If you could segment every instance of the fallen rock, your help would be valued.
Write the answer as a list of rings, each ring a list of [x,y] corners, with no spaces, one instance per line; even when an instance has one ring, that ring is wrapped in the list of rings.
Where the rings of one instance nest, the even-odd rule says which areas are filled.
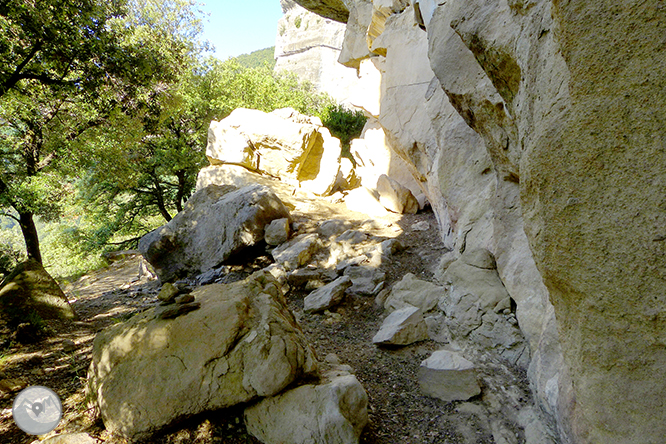
[[[408,306],[392,312],[384,321],[380,329],[372,340],[374,344],[393,345],[406,345],[423,340],[428,338],[426,324],[419,308],[411,306]]]
[[[390,178],[384,173],[378,178],[377,187],[377,191],[379,195],[379,202],[387,209],[393,212],[401,214],[416,214],[419,209],[419,203],[410,190],[403,186],[395,180]]]
[[[337,278],[337,274],[330,270],[319,268],[313,268],[307,267],[295,270],[288,275],[287,282],[294,287],[306,287],[312,283],[322,283],[321,287],[326,283],[330,282]]]
[[[303,234],[296,237],[290,241],[276,248],[272,251],[272,255],[276,263],[281,264],[287,270],[293,270],[306,265],[313,255],[321,245],[317,234]]]
[[[329,382],[319,385],[305,385],[271,398],[267,398],[245,410],[245,421],[248,432],[265,444],[301,444],[322,443],[357,444],[363,429],[368,421],[367,405],[368,401],[367,394],[354,375],[345,375],[334,378]]]
[[[0,284],[0,313],[10,328],[14,330],[16,340],[20,342],[33,342],[39,339],[46,331],[44,323],[52,320],[68,322],[74,321],[77,317],[67,298],[54,279],[50,276],[39,262],[29,259],[16,267]],[[18,330],[18,325],[23,325],[22,332]]]
[[[447,401],[467,400],[481,393],[481,389],[476,377],[476,371],[473,363],[467,360],[457,353],[444,350],[434,352],[428,359],[422,362],[419,369],[418,380],[422,391],[427,395]]]
[[[177,304],[185,304],[193,302],[195,298],[192,294],[188,293],[187,294],[183,294],[176,297],[174,301]]]
[[[275,246],[279,245],[285,242],[289,239],[290,231],[290,223],[288,218],[283,218],[274,220],[266,226],[264,239],[268,245]]]
[[[435,308],[439,300],[445,293],[445,288],[417,278],[411,272],[404,276],[402,280],[396,283],[391,290],[389,295],[384,304],[384,308],[388,311],[392,311],[410,306],[414,306],[420,308],[423,314]]]
[[[103,330],[95,338],[86,391],[100,412],[106,428],[112,433],[118,433],[131,440],[145,439],[158,430],[177,420],[206,411],[248,402],[259,397],[275,395],[303,375],[313,374],[317,369],[315,356],[282,297],[277,281],[268,272],[257,272],[245,280],[229,284],[214,284],[198,288],[193,293],[200,305],[199,309],[170,320],[159,319],[160,308],[145,311],[125,322]]]
[[[430,229],[430,224],[426,221],[422,221],[412,225],[411,228],[414,231],[426,231]]]
[[[200,303],[196,302],[188,302],[190,303],[174,304],[169,306],[162,309],[157,316],[158,319],[173,319],[180,316],[200,308]]]
[[[220,266],[222,267],[212,269],[198,275],[195,279],[199,286],[211,284],[217,281],[230,273],[230,270],[228,266]]]
[[[195,193],[188,201],[183,210],[179,213],[167,224],[144,236],[139,243],[139,250],[153,266],[160,279],[165,283],[192,274],[199,274],[215,267],[235,254],[263,239],[265,226],[273,220],[290,216],[288,210],[277,196],[267,188],[260,185],[253,185],[239,189],[232,186],[221,186],[211,185]]]
[[[342,276],[334,281],[310,293],[304,300],[304,311],[308,313],[312,313],[328,309],[340,303],[347,289],[353,285],[350,277],[346,276]]]
[[[353,285],[349,288],[349,292],[355,294],[365,296],[375,296],[383,288],[385,277],[385,273],[374,267],[354,265],[345,268],[344,275],[350,277]]]

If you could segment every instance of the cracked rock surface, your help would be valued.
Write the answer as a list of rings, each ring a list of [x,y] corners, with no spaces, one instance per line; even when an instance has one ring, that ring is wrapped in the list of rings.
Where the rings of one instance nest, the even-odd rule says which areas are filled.
[[[216,284],[201,287],[192,292],[201,308],[173,319],[159,319],[159,309],[147,310],[126,322],[104,330],[95,339],[87,389],[99,409],[107,430],[133,440],[142,439],[176,420],[210,410],[228,407],[278,393],[299,377],[317,372],[314,354],[281,295],[279,285],[269,273],[258,272],[245,280],[226,285]]]

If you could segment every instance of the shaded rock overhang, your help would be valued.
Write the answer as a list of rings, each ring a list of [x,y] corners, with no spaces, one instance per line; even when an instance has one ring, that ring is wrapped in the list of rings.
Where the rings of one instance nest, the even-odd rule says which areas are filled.
[[[314,13],[323,17],[328,18],[346,24],[349,17],[349,11],[343,1],[339,0],[295,0],[295,2],[304,8],[309,10]]]

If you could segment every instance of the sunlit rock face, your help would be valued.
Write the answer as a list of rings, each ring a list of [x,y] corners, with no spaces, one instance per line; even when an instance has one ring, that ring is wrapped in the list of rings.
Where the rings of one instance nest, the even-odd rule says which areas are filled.
[[[542,412],[555,421],[563,442],[660,442],[666,434],[666,377],[665,321],[666,155],[664,43],[666,12],[657,0],[621,5],[608,1],[484,0],[439,2],[435,1],[348,0],[338,12],[350,12],[340,62],[358,69],[361,80],[375,82],[352,99],[381,125],[392,154],[403,161],[433,206],[449,253],[445,265],[468,249],[485,248],[496,258],[498,275],[517,306],[516,316],[532,352],[528,374]],[[297,2],[316,12],[325,2]]]
[[[340,54],[346,28],[344,23],[312,13],[290,0],[281,0],[284,16],[278,21],[275,55],[276,63],[275,72],[291,72],[297,75],[300,80],[310,82],[318,91],[327,93],[340,103],[348,104],[350,99],[350,92],[357,79],[356,70],[337,63]]]

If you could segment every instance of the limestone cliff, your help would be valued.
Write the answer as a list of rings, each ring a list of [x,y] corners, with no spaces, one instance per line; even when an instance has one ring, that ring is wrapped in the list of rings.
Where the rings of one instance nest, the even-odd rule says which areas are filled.
[[[276,61],[275,72],[294,72],[300,80],[310,82],[319,91],[327,93],[341,103],[348,103],[352,86],[357,82],[356,70],[337,63],[341,51],[345,30],[345,24],[315,14],[307,10],[290,0],[280,0],[284,14],[278,23],[275,54]]]
[[[353,97],[356,104],[375,117],[395,158],[400,158],[434,207],[445,243],[451,250],[444,263],[449,263],[469,248],[486,248],[494,254],[501,280],[516,304],[518,322],[532,350],[528,374],[542,411],[556,421],[561,441],[575,443],[660,443],[666,435],[666,253],[666,44],[666,8],[657,0],[618,3],[605,0],[483,0],[457,1],[345,0],[343,4],[298,0],[302,6],[337,19],[349,15],[339,62],[358,69],[364,94]]]

